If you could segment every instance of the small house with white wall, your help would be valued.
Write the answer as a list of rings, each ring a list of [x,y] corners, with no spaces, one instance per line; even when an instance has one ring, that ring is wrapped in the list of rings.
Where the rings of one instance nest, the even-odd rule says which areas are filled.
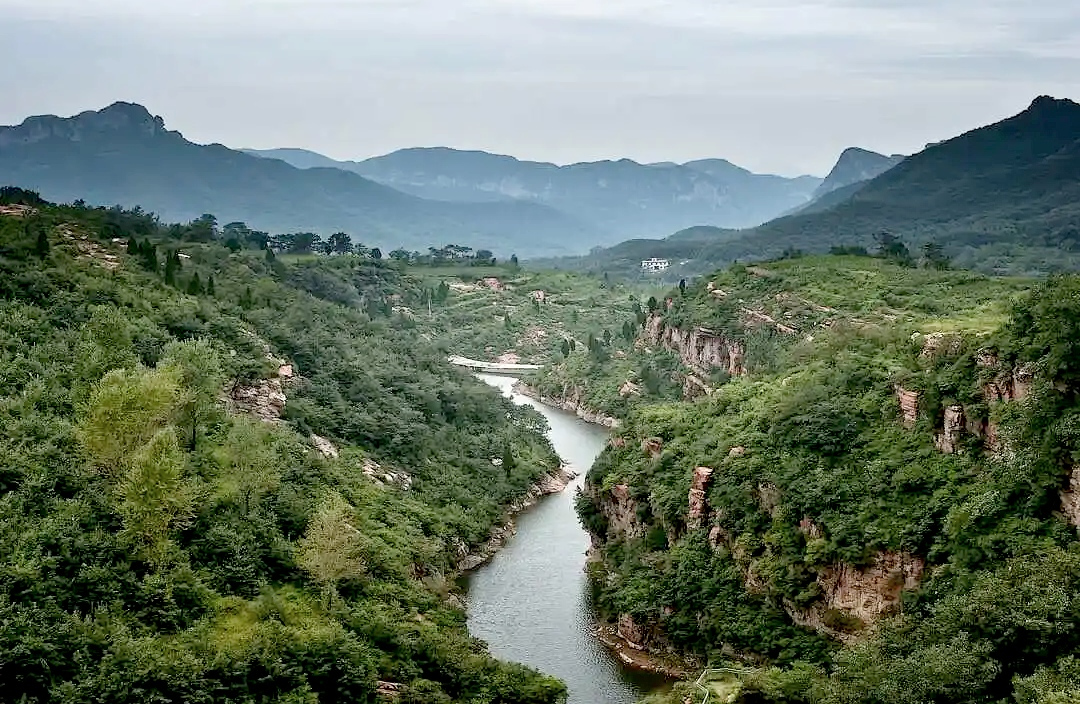
[[[643,273],[653,273],[665,271],[669,268],[670,264],[669,259],[657,258],[651,258],[641,261],[641,269]]]

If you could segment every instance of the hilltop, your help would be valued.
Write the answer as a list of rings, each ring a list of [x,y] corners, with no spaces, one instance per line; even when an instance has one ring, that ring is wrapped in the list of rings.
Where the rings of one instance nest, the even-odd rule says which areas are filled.
[[[225,222],[242,220],[255,228],[274,231],[310,231],[325,234],[343,230],[387,249],[425,247],[433,241],[460,241],[497,252],[501,256],[582,252],[589,244],[605,241],[602,231],[541,204],[515,201],[492,203],[445,203],[414,197],[338,168],[299,169],[276,159],[261,159],[217,144],[199,145],[186,140],[179,132],[166,130],[164,120],[136,104],[117,103],[102,110],[85,112],[70,118],[50,116],[31,117],[18,126],[0,128],[0,183],[35,189],[51,200],[71,202],[79,198],[96,205],[142,206],[166,220],[189,220],[210,212]]]
[[[929,242],[940,244],[957,265],[997,273],[1042,273],[1080,268],[1080,183],[1074,176],[1080,172],[1080,104],[1042,96],[1014,117],[930,146],[862,185],[858,182],[828,193],[801,213],[783,217],[732,237],[724,236],[689,251],[685,244],[662,239],[653,242],[657,256],[693,256],[693,273],[727,262],[775,257],[786,251],[822,252],[839,245],[873,247],[879,233],[888,232],[915,248]],[[567,261],[565,265],[605,271],[607,250],[592,253],[586,260]]]
[[[334,161],[315,153],[296,149],[248,150],[252,154],[286,161],[300,167],[335,166],[419,197],[456,202],[526,201],[551,207],[617,237],[652,236],[696,225],[740,227],[755,226],[808,202],[821,179],[808,176],[793,178],[756,174],[718,158],[684,163],[641,164],[628,159],[559,165],[479,151],[468,151],[440,147],[406,149],[360,161]]]

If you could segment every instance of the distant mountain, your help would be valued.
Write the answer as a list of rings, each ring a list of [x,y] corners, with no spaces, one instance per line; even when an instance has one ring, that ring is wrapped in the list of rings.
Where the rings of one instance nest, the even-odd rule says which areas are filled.
[[[905,159],[903,155],[886,156],[875,152],[855,147],[843,151],[836,164],[823,182],[819,185],[814,194],[815,199],[842,188],[873,179],[892,168]]]
[[[773,257],[793,249],[808,252],[826,251],[838,244],[874,247],[876,234],[886,231],[901,238],[913,251],[927,241],[941,243],[957,265],[1004,273],[1034,273],[1080,268],[1080,104],[1041,96],[1025,111],[1009,119],[933,145],[899,163],[864,185],[852,184],[828,193],[802,213],[778,219],[762,226],[703,244],[695,241],[692,253],[683,241],[653,240],[653,250],[694,257],[698,266]],[[586,258],[594,269],[604,268],[608,252],[624,252],[627,242],[566,263],[577,268]],[[650,248],[639,240],[632,243],[636,253]]]
[[[86,112],[70,118],[50,116],[31,117],[17,127],[0,127],[0,185],[13,184],[37,190],[50,200],[66,202],[80,197],[94,204],[140,205],[168,220],[188,220],[210,212],[224,222],[238,220],[267,231],[347,231],[357,240],[386,247],[404,246],[423,249],[430,245],[452,242],[490,249],[502,255],[568,254],[619,238],[541,204],[515,201],[492,203],[452,203],[424,200],[336,168],[299,169],[283,161],[259,158],[218,145],[199,145],[188,141],[178,132],[165,130],[164,121],[137,104],[117,103],[103,110]]]
[[[406,149],[360,162],[325,162],[320,155],[294,150],[248,151],[259,156],[282,159],[298,167],[333,165],[419,197],[457,202],[528,201],[551,206],[601,230],[628,236],[654,236],[696,225],[744,227],[756,225],[809,202],[821,179],[808,176],[793,179],[755,174],[720,159],[701,160],[680,165],[668,162],[642,164],[629,160],[590,162],[561,166],[546,162],[523,161],[509,156],[439,147]]]

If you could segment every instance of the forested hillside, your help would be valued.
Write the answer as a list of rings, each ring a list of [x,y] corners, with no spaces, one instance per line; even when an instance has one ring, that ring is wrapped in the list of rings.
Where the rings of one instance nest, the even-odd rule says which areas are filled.
[[[715,667],[732,667],[710,684],[716,692],[746,702],[1066,702],[1080,697],[1077,620],[1080,615],[1080,513],[1079,370],[1080,280],[1075,275],[1038,282],[907,266],[901,257],[823,256],[730,267],[659,302],[637,343],[637,364],[675,359],[666,387],[645,388],[641,378],[629,377],[642,394],[593,468],[578,502],[580,515],[594,536],[597,560],[592,567],[597,603],[625,639],[647,649],[695,654]],[[606,365],[598,364],[575,375],[583,386],[611,385]]]
[[[18,189],[0,190],[0,680],[5,702],[372,702],[380,692],[406,704],[557,702],[564,685],[521,666],[496,662],[467,633],[451,582],[458,563],[485,543],[511,504],[525,499],[533,483],[558,469],[558,460],[541,434],[543,419],[444,363],[447,350],[438,348],[399,310],[431,299],[422,282],[373,257],[276,257],[272,251],[202,235],[203,224],[166,228],[141,212],[49,205]]]

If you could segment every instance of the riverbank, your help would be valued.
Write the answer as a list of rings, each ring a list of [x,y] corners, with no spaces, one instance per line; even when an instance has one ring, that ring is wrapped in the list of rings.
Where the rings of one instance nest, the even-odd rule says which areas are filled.
[[[697,662],[666,653],[659,653],[633,647],[626,639],[619,635],[617,626],[609,624],[598,624],[593,632],[597,639],[627,666],[640,670],[679,680],[692,679],[700,668]]]
[[[518,380],[513,386],[513,391],[527,397],[554,408],[566,411],[574,414],[583,421],[611,429],[617,429],[620,423],[619,419],[588,408],[582,405],[579,399],[563,397],[547,396],[543,394],[523,381]]]
[[[563,492],[579,474],[565,467],[561,467],[556,470],[543,476],[531,486],[522,498],[512,503],[507,509],[504,521],[493,527],[489,539],[475,551],[470,551],[463,542],[457,546],[459,556],[456,567],[459,572],[467,572],[476,569],[490,560],[516,532],[515,516],[535,505],[541,498]]]

